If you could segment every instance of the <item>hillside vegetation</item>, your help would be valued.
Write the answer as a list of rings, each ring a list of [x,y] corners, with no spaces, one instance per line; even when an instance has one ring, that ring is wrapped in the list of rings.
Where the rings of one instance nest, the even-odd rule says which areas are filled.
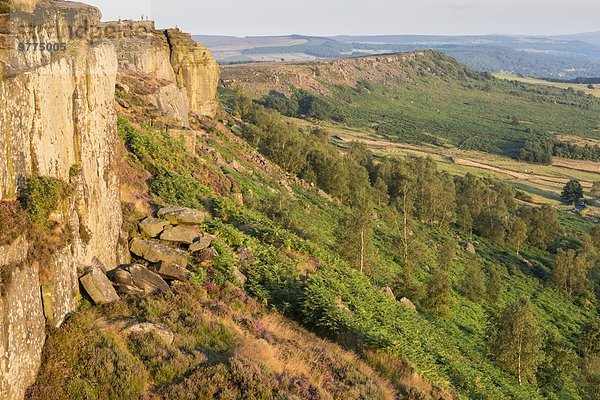
[[[424,52],[298,64],[268,64],[224,66],[223,73],[226,82],[243,88],[257,98],[264,98],[266,104],[274,96],[293,98],[297,88],[305,90],[326,104],[311,110],[300,110],[299,115],[307,111],[310,117],[334,120],[346,125],[366,130],[378,137],[400,142],[417,144],[428,143],[440,146],[448,145],[517,157],[527,138],[539,136],[544,138],[559,134],[567,134],[596,139],[600,138],[598,127],[599,100],[582,92],[496,79],[489,75],[474,72],[450,58],[435,52]]]
[[[126,226],[135,238],[137,222],[160,205],[170,204],[209,210],[212,216],[202,228],[216,237],[213,262],[190,262],[191,281],[144,299],[128,298],[115,305],[92,308],[85,305],[49,337],[44,356],[44,366],[28,398],[72,398],[76,399],[197,398],[248,399],[282,398],[539,399],[599,399],[598,313],[600,230],[598,224],[574,215],[563,217],[551,206],[525,206],[512,186],[501,181],[472,175],[455,176],[439,169],[433,160],[421,157],[375,156],[366,146],[353,142],[342,153],[324,129],[297,126],[277,111],[312,114],[311,118],[339,118],[353,125],[378,129],[376,114],[389,123],[387,136],[419,142],[426,137],[457,145],[482,146],[496,152],[513,151],[526,131],[506,119],[524,105],[535,111],[520,115],[541,125],[578,123],[583,135],[596,136],[592,123],[597,100],[548,88],[548,94],[476,74],[439,55],[427,53],[407,61],[411,66],[395,72],[393,66],[368,68],[367,64],[351,67],[374,79],[352,86],[341,84],[350,78],[344,66],[335,77],[337,85],[324,79],[336,63],[314,70],[306,93],[290,93],[275,105],[262,98],[260,105],[242,91],[225,90],[222,99],[230,112],[194,123],[195,130],[183,136],[162,127],[144,125],[143,109],[120,109],[119,132],[124,155],[120,161]],[[174,334],[173,345],[162,345],[154,335],[123,337],[111,328],[111,322],[126,319],[166,324]],[[268,79],[253,88],[269,93]],[[286,81],[281,75],[273,90],[281,90]],[[461,103],[481,104],[478,113]],[[481,139],[464,142],[480,129]],[[393,86],[381,72],[394,73]]]

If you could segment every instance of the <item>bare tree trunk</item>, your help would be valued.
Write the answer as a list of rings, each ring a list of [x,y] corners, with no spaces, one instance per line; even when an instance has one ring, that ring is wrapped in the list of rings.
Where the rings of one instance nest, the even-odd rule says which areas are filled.
[[[407,202],[406,197],[407,197],[406,193],[406,189],[404,189],[403,192],[403,222],[404,224],[403,229],[404,233],[403,240],[404,249],[403,253],[405,265],[406,264],[408,263],[408,215],[406,203]]]
[[[522,339],[523,338],[519,337],[518,342],[518,357],[517,363],[518,363],[517,367],[518,371],[518,380],[520,386],[522,383],[521,361],[522,345]]]
[[[364,240],[364,228],[365,227],[361,228],[361,239],[360,258],[360,270],[362,274],[364,267],[364,245],[365,247]]]

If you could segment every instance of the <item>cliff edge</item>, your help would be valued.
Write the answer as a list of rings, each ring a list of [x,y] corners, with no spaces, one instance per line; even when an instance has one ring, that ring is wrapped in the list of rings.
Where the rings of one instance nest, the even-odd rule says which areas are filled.
[[[0,14],[0,188],[0,207],[7,209],[18,202],[32,177],[46,177],[67,183],[70,189],[64,205],[50,215],[57,229],[53,234],[58,241],[41,257],[34,233],[25,231],[12,235],[6,243],[0,240],[0,399],[23,399],[26,388],[35,380],[46,335],[45,326],[60,326],[67,314],[75,310],[79,301],[79,278],[90,264],[99,262],[109,270],[128,261],[127,238],[123,236],[117,153],[117,121],[115,109],[115,88],[117,81],[136,80],[142,84],[132,88],[154,105],[158,115],[171,119],[173,125],[188,126],[190,116],[214,115],[216,108],[215,94],[218,81],[218,67],[206,49],[191,42],[191,38],[177,30],[155,30],[152,21],[103,23],[99,9],[80,3],[59,1],[43,2],[29,0],[20,5],[18,13]]]

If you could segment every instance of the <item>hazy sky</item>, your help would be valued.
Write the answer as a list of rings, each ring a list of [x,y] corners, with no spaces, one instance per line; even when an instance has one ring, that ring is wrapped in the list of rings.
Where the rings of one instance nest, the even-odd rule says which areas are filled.
[[[189,33],[200,34],[245,36],[252,35],[277,35],[294,33],[312,35],[363,34],[487,34],[491,33],[534,34],[555,34],[600,31],[600,0],[300,0],[296,1],[276,0],[81,0],[101,7],[106,21],[121,18],[140,18],[143,13],[156,21],[160,27],[178,26]]]

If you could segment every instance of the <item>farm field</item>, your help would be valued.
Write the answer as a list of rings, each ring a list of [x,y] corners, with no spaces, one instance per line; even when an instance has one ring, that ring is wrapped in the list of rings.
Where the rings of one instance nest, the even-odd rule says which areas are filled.
[[[541,79],[529,77],[522,77],[510,74],[502,73],[495,73],[493,74],[496,78],[511,81],[515,81],[532,84],[536,84],[549,86],[556,87],[561,89],[565,89],[572,88],[578,91],[582,91],[587,94],[591,94],[597,97],[600,97],[600,85],[595,85],[594,89],[590,89],[587,84],[578,84],[568,83],[554,82],[548,81]]]

